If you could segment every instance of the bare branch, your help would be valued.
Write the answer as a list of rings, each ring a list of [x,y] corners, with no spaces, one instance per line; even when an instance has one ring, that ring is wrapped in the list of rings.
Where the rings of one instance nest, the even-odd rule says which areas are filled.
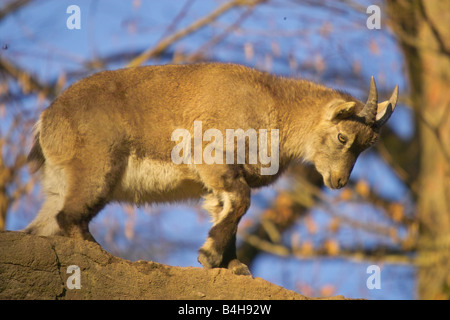
[[[166,28],[165,32],[163,33],[158,41],[159,42],[160,42],[166,37],[170,35],[175,29],[177,25],[186,15],[190,8],[194,2],[194,0],[187,0],[179,12],[172,21],[170,25]]]
[[[13,63],[0,56],[0,72],[4,72],[16,80],[20,85],[24,93],[36,92],[44,94],[50,97],[55,97],[57,94],[57,85],[55,84],[50,85],[43,83],[37,78]]]
[[[205,45],[201,46],[198,50],[188,57],[187,62],[193,62],[199,60],[200,57],[202,57],[202,53],[206,51],[208,49],[216,45],[225,39],[225,37],[229,35],[232,31],[237,29],[252,12],[254,7],[250,7],[242,13],[234,23],[226,28],[223,32],[218,35],[214,37],[208,42]]]
[[[360,248],[354,249],[339,249],[338,256],[351,260],[358,261],[381,261],[394,264],[415,264],[414,258],[410,256],[411,251],[399,250],[383,246],[379,246],[373,249],[364,249]],[[274,244],[255,235],[251,234],[244,234],[240,236],[247,242],[260,250],[281,257],[294,257],[298,259],[310,259],[315,260],[318,258],[331,256],[326,247],[323,246],[305,253],[300,249],[290,248],[281,244]]]
[[[17,1],[12,1],[6,4],[0,11],[0,21],[10,14],[18,10],[22,7],[30,3],[32,1],[28,0],[15,0]]]
[[[265,0],[233,0],[226,3],[208,15],[194,22],[187,27],[164,39],[158,43],[155,47],[151,48],[144,52],[140,55],[132,60],[128,65],[128,67],[132,67],[139,66],[147,60],[151,58],[159,55],[171,45],[180,39],[204,27],[214,21],[219,17],[230,10],[237,7],[244,6],[251,6],[255,5],[264,1]]]

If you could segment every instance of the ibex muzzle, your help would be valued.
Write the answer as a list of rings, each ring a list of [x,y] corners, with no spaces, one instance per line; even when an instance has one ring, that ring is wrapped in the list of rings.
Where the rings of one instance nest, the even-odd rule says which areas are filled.
[[[375,83],[372,78],[368,100],[365,104],[349,95],[308,81],[278,77],[242,66],[229,64],[210,63],[205,64],[138,67],[98,73],[77,82],[60,95],[41,115],[35,130],[35,141],[28,158],[33,171],[40,169],[46,199],[36,218],[25,230],[30,233],[49,236],[57,234],[93,240],[88,227],[90,220],[107,204],[113,201],[133,203],[158,203],[204,198],[204,207],[212,216],[213,224],[206,241],[200,250],[198,259],[205,268],[226,267],[238,274],[249,274],[248,268],[237,259],[235,243],[238,223],[250,205],[251,189],[271,184],[276,180],[289,164],[298,159],[313,163],[323,176],[325,184],[331,188],[341,188],[346,184],[358,155],[376,141],[381,126],[388,120],[396,105],[398,90],[397,86],[389,100],[378,104]],[[228,153],[224,136],[229,132],[243,132],[244,140],[230,140],[234,150],[244,148],[247,153],[236,157]],[[268,155],[277,161],[274,171],[265,171]],[[195,130],[200,122],[202,139],[197,142]],[[189,139],[180,145],[176,131]],[[270,133],[271,139],[262,139]],[[253,155],[256,149],[260,157]],[[173,162],[173,156],[181,161]]]

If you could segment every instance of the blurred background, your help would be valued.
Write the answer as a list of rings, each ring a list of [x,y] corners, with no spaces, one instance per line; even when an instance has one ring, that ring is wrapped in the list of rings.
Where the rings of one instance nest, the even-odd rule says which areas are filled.
[[[32,126],[40,114],[60,92],[76,81],[95,72],[137,65],[215,61],[239,63],[279,75],[306,78],[350,93],[364,102],[367,98],[370,76],[376,77],[380,100],[388,98],[395,85],[400,85],[399,105],[383,131],[378,144],[360,156],[347,187],[338,191],[327,190],[313,166],[294,165],[275,185],[253,192],[251,209],[241,221],[238,233],[238,257],[249,266],[254,275],[308,296],[327,296],[340,294],[354,298],[383,299],[450,299],[450,0],[370,0],[266,0],[137,0],[129,1],[83,0],[0,0],[0,230],[21,230],[34,218],[43,199],[38,177],[29,175],[25,160],[32,143]],[[211,226],[210,218],[197,203],[135,207],[128,205],[109,204],[91,223],[90,228],[97,241],[110,253],[131,260],[150,260],[170,265],[199,267],[197,251],[203,243]],[[369,286],[372,264],[380,268],[379,289]],[[67,8],[72,5],[78,6],[80,14]]]

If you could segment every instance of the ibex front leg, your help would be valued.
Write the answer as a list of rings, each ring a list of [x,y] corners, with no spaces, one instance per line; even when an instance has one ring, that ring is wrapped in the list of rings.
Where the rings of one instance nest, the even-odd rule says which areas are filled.
[[[246,275],[251,275],[247,266],[238,260],[236,254],[236,235],[239,221],[246,212],[250,204],[250,189],[243,177],[231,167],[227,166],[214,166],[215,169],[209,168],[201,171],[202,178],[207,186],[211,191],[205,197],[204,207],[212,215],[214,224],[210,230],[208,237],[205,243],[199,251],[198,261],[206,268],[212,268],[221,267],[231,269],[235,274]]]

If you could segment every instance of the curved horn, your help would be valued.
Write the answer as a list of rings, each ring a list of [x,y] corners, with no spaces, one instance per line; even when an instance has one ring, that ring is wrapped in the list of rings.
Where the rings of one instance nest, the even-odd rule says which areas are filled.
[[[360,111],[359,116],[364,118],[366,123],[371,126],[374,122],[377,114],[378,96],[377,90],[374,78],[373,79],[373,75],[371,78],[370,89],[368,99],[363,109]]]
[[[376,125],[379,127],[383,126],[385,123],[390,117],[394,110],[396,106],[398,98],[398,84],[394,89],[389,100],[379,104],[376,119]]]

